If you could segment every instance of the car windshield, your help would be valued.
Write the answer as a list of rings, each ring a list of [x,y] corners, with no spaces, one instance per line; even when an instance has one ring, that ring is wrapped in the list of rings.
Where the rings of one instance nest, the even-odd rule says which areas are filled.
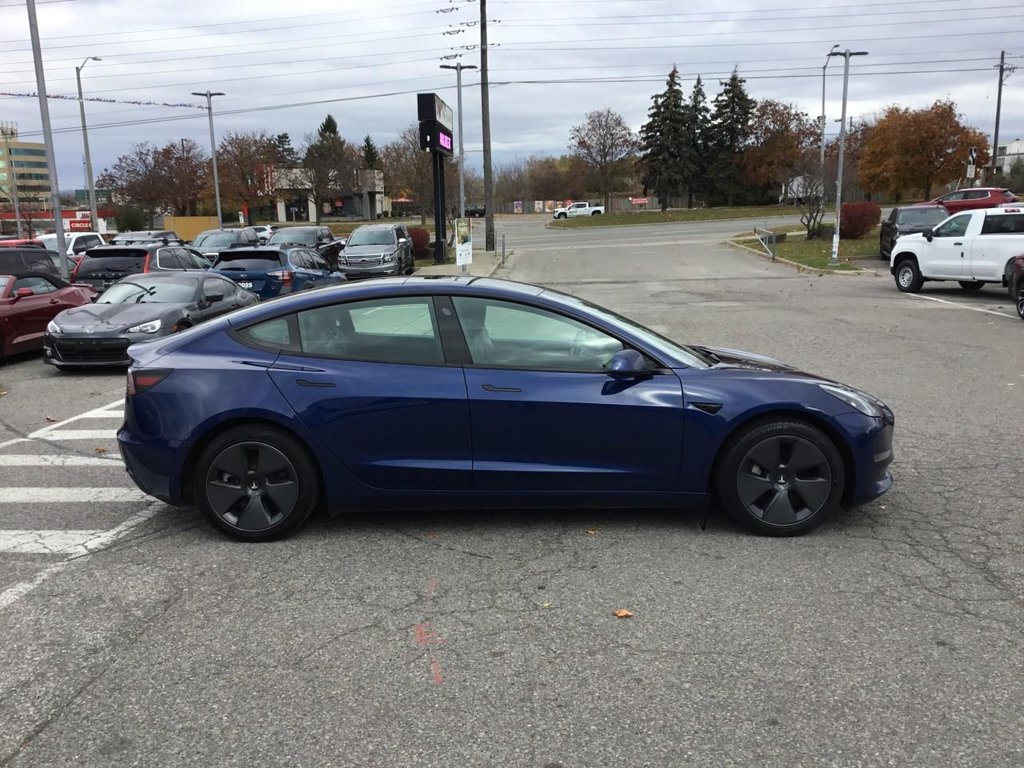
[[[919,209],[907,208],[900,211],[898,218],[898,223],[902,225],[913,227],[917,226],[926,227],[936,224],[948,217],[948,213],[944,209],[930,208],[923,208]]]
[[[346,247],[373,245],[393,245],[395,241],[393,230],[387,229],[356,229],[348,239]]]
[[[303,230],[295,231],[286,229],[275,232],[268,240],[268,244],[282,244],[286,243],[302,245],[315,245],[316,241],[315,232],[308,230]]]
[[[96,303],[109,304],[132,303],[190,303],[194,298],[196,291],[196,283],[192,281],[174,280],[149,280],[138,279],[119,282],[109,288]]]
[[[212,232],[202,234],[193,241],[193,246],[200,247],[215,247],[231,245],[237,240],[236,234],[228,232]]]

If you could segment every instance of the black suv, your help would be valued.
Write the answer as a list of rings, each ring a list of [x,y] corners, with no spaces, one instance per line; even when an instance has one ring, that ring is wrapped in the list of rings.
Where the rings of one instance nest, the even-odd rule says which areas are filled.
[[[349,236],[344,252],[339,260],[339,269],[349,278],[394,276],[411,274],[414,268],[414,261],[411,238],[404,224],[371,224],[358,227]]]
[[[903,235],[923,232],[927,229],[934,227],[949,216],[948,211],[941,205],[921,204],[894,208],[888,218],[881,223],[879,238],[879,259],[889,261],[891,254],[892,248],[897,238]]]
[[[215,260],[219,253],[224,250],[243,247],[256,247],[260,246],[259,237],[256,230],[249,227],[234,229],[212,229],[201,232],[191,243],[192,248]]]
[[[143,244],[124,246],[112,244],[87,250],[71,275],[71,282],[91,284],[99,294],[112,284],[128,275],[161,271],[201,271],[206,268],[199,265],[199,258],[182,246],[159,243],[143,243]]]
[[[328,226],[297,226],[295,227],[281,227],[271,235],[266,244],[280,247],[289,246],[297,246],[313,248],[321,255],[327,259],[332,269],[337,269],[339,254],[345,246],[345,241],[335,238]]]
[[[58,277],[60,276],[60,261],[58,253],[38,247],[12,247],[0,249],[0,274],[16,276],[38,273]]]

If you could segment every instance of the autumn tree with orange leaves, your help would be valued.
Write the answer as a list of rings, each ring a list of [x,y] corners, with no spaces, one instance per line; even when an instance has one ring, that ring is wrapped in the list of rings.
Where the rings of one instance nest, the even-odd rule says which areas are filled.
[[[751,121],[748,143],[744,149],[741,161],[746,179],[755,186],[764,187],[769,186],[786,191],[791,180],[799,173],[806,150],[816,145],[818,134],[815,125],[804,112],[798,110],[795,106],[772,100],[758,101]]]
[[[939,100],[927,109],[913,110],[891,105],[870,131],[858,168],[860,181],[865,191],[887,193],[898,199],[920,195],[929,200],[937,187],[956,181],[964,176],[969,147],[977,150],[977,166],[986,166],[989,157],[987,137],[982,132],[965,125],[953,101]]]

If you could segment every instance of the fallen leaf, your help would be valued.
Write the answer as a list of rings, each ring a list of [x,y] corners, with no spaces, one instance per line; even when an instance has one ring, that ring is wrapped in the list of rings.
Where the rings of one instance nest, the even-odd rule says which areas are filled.
[[[98,454],[102,454],[107,452],[107,449],[102,447],[95,447],[94,452]]]
[[[0,396],[3,396],[7,394],[7,391],[4,391],[0,390]]]
[[[544,608],[550,608],[552,607],[552,603],[550,602],[546,602],[542,604],[543,609]]]
[[[629,618],[633,616],[632,612],[626,609],[618,609],[613,612],[613,615],[617,618]]]
[[[60,420],[56,418],[51,416],[46,416],[46,421],[52,423],[59,421]]]
[[[596,535],[600,533],[600,528],[595,527],[593,528],[588,528],[585,532],[589,535]]]

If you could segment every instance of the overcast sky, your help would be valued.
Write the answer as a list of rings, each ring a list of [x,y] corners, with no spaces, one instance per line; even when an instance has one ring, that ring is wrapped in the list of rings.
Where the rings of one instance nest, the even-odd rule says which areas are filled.
[[[687,94],[700,73],[711,99],[735,65],[752,97],[793,103],[815,118],[821,113],[822,67],[833,44],[870,55],[851,58],[848,115],[869,118],[893,103],[917,109],[947,97],[955,101],[967,122],[991,136],[995,124],[998,55],[1005,48],[1009,64],[1024,64],[1024,26],[1019,3],[1002,0],[815,0],[687,0],[488,0],[492,138],[495,162],[565,152],[570,128],[594,109],[611,107],[637,130],[673,64],[679,67]],[[47,88],[49,99],[61,190],[84,187],[82,140],[74,68],[93,55],[82,72],[85,97],[113,102],[86,101],[93,166],[97,175],[138,142],[162,145],[188,137],[210,147],[204,100],[191,91],[223,91],[214,101],[217,137],[229,131],[289,132],[297,148],[329,111],[346,139],[359,143],[367,133],[383,146],[415,120],[415,92],[435,91],[456,107],[455,72],[438,69],[441,63],[480,65],[480,2],[472,0],[332,0],[222,2],[217,0],[36,0]],[[37,92],[24,0],[0,0],[0,121],[16,123],[24,140],[42,141],[38,99],[21,96]],[[467,164],[481,165],[479,73],[465,71],[463,81]],[[1000,142],[1024,137],[1024,71],[1010,76],[1004,89]],[[837,57],[827,68],[826,109],[832,134],[841,111],[843,59]]]

